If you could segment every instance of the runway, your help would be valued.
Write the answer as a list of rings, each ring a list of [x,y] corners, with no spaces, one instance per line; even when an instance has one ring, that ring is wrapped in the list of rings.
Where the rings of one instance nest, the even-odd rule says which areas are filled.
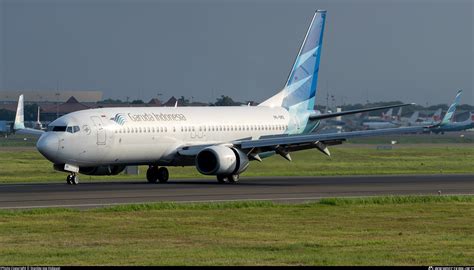
[[[219,184],[214,180],[205,179],[189,180],[172,180],[165,184],[149,184],[142,180],[111,182],[83,182],[76,186],[68,185],[64,183],[28,184],[6,184],[0,185],[0,209],[22,209],[29,208],[62,207],[87,208],[132,203],[157,202],[163,201],[170,202],[208,202],[248,200],[299,201],[315,200],[327,197],[354,197],[361,196],[421,194],[426,195],[437,195],[439,190],[443,194],[474,194],[474,175],[422,175],[420,176],[355,176],[333,177],[280,177],[242,178],[238,184]]]

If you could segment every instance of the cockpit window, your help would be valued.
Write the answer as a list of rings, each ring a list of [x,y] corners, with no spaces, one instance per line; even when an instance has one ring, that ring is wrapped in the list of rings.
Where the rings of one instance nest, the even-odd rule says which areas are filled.
[[[80,130],[79,126],[48,126],[48,127],[47,131],[60,132],[64,132],[75,133],[80,131]]]
[[[66,130],[66,126],[52,126],[52,131],[55,132],[65,132]]]

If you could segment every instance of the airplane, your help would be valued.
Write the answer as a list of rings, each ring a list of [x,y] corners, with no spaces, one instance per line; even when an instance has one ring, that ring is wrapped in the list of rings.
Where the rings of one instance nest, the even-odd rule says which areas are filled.
[[[392,116],[393,112],[393,109],[389,109],[386,113],[382,113],[382,117],[377,120],[370,120],[362,122],[362,125],[364,129],[375,130],[380,129],[393,128],[398,127],[402,125],[401,116],[402,112],[402,108],[401,106],[396,116]]]
[[[442,120],[441,116],[442,112],[442,109],[440,108],[437,110],[436,110],[434,114],[429,118],[423,119],[422,121],[418,121],[419,116],[419,112],[416,112],[414,113],[408,122],[408,125],[411,126],[428,126],[433,125],[441,121]],[[416,118],[414,117],[415,113],[416,113]]]
[[[249,166],[251,161],[260,161],[272,155],[279,155],[291,162],[291,152],[309,149],[316,149],[326,155],[331,155],[328,146],[340,144],[351,138],[397,134],[418,132],[428,127],[406,127],[380,130],[347,132],[323,134],[311,133],[318,126],[321,120],[346,115],[412,105],[404,104],[321,114],[314,107],[326,14],[326,10],[316,10],[285,85],[283,89],[257,106],[211,107],[125,107],[89,109],[70,113],[59,118],[50,123],[46,131],[24,129],[22,114],[16,117],[15,126],[20,131],[41,134],[36,146],[39,152],[53,163],[54,169],[68,173],[66,183],[76,185],[79,181],[79,173],[89,175],[114,175],[123,171],[126,166],[135,165],[148,165],[146,176],[149,183],[167,182],[169,178],[168,166],[194,166],[201,174],[216,176],[218,183],[236,183],[241,175]]]
[[[37,112],[37,120],[35,124],[34,125],[34,129],[41,130],[45,130],[45,129],[42,124],[40,120],[40,108],[38,105]]]
[[[40,125],[41,129],[36,128],[26,128],[24,122],[24,97],[22,93],[19,97],[15,119],[13,126],[13,129],[15,133],[20,134],[27,134],[41,136],[44,132],[41,122],[39,122],[39,106],[38,109],[38,121],[36,124],[37,128],[38,126],[38,122]]]
[[[462,93],[462,90],[458,90],[457,94],[453,103],[449,107],[447,112],[444,117],[439,124],[435,125],[428,130],[437,134],[439,133],[444,134],[444,132],[463,131],[469,129],[474,128],[474,115],[470,112],[469,118],[464,121],[460,122],[453,122],[454,114],[456,110],[457,105],[459,104]]]
[[[474,128],[474,115],[471,111],[470,114],[469,118],[463,121],[459,122],[452,122],[446,125],[431,130],[431,132],[438,134],[439,133],[444,134],[444,132],[462,131]]]

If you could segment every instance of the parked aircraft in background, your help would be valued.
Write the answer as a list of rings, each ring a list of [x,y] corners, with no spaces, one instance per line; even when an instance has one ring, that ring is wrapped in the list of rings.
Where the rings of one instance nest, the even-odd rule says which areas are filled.
[[[415,112],[417,115],[416,119],[413,122],[413,114],[408,123],[409,126],[426,126],[433,125],[441,121],[441,119],[442,109],[440,108],[429,118],[425,118],[420,120],[419,116],[419,112]]]
[[[456,110],[457,105],[460,103],[460,99],[462,94],[462,90],[459,90],[453,102],[450,106],[444,117],[441,122],[429,130],[434,133],[440,133],[456,131],[463,131],[469,129],[474,128],[474,117],[471,112],[467,120],[460,122],[453,122],[454,114]]]
[[[351,138],[394,134],[411,133],[425,129],[425,127],[408,127],[379,130],[347,132],[323,134],[311,133],[319,124],[321,120],[346,115],[411,105],[406,104],[322,114],[318,111],[314,111],[314,107],[326,12],[318,9],[314,16],[284,88],[275,95],[256,106],[216,107],[125,107],[90,109],[71,113],[61,117],[49,124],[47,132],[24,128],[22,107],[19,103],[15,126],[18,131],[31,132],[42,134],[37,143],[37,150],[54,164],[55,169],[71,173],[66,177],[69,184],[78,184],[78,173],[93,175],[108,175],[119,174],[127,165],[148,165],[147,178],[149,182],[167,182],[169,175],[166,166],[195,166],[200,173],[207,175],[215,175],[219,183],[234,183],[247,168],[252,160],[261,161],[266,157],[277,154],[291,162],[290,152],[308,149],[316,149],[330,156],[328,146],[340,144]]]
[[[45,129],[42,124],[40,120],[40,108],[38,105],[37,112],[37,120],[34,125],[34,129],[41,130],[45,130]]]
[[[15,133],[21,134],[42,135],[44,132],[44,130],[37,129],[33,128],[26,128],[24,122],[24,96],[20,94],[19,98],[15,119],[13,127]],[[38,110],[38,123],[39,121],[39,108]]]
[[[438,128],[431,130],[431,132],[444,134],[444,132],[463,131],[474,128],[474,115],[471,111],[469,118],[463,121],[459,122],[452,122],[446,125],[438,127]]]

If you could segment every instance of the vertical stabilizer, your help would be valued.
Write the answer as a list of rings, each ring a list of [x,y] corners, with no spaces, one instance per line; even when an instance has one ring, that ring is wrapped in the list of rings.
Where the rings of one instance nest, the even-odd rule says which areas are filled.
[[[462,90],[459,90],[453,102],[450,106],[444,117],[440,124],[443,125],[444,125],[448,124],[452,122],[457,105],[459,104],[462,93]]]
[[[415,124],[419,117],[419,112],[417,111],[415,111],[409,119],[408,122],[410,124]]]
[[[313,110],[315,101],[314,98],[316,94],[319,68],[326,15],[326,11],[318,10],[315,13],[295,61],[283,90],[274,96],[260,104],[260,106],[268,106],[273,107],[277,106],[295,110],[300,112],[304,110]]]
[[[397,121],[400,121],[401,120],[402,112],[402,107],[400,107],[398,112],[397,115]]]
[[[24,129],[25,128],[24,123],[24,97],[22,93],[19,97],[17,108],[14,125],[14,130]]]
[[[390,109],[386,112],[388,113],[382,113],[382,119],[388,121],[393,120],[391,119],[392,117],[393,109]]]
[[[440,108],[437,110],[436,110],[432,117],[432,121],[434,122],[438,122],[442,120],[441,119],[442,109]]]

